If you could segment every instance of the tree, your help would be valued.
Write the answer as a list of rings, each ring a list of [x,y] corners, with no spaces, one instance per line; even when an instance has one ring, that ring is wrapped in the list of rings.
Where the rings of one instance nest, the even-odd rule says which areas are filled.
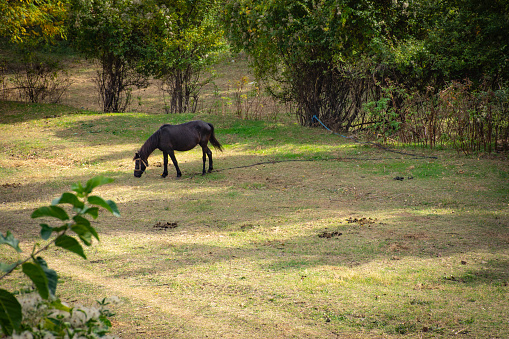
[[[483,148],[488,152],[500,145],[507,145],[507,138],[509,134],[507,100],[507,82],[509,78],[508,40],[509,32],[509,5],[507,1],[457,0],[415,0],[402,3],[407,16],[403,30],[397,24],[395,34],[383,34],[373,40],[374,52],[372,59],[376,67],[371,74],[376,81],[375,92],[368,106],[371,111],[370,122],[384,134],[393,134],[396,126],[403,128],[398,132],[401,140],[420,140],[432,146],[439,140],[447,140],[466,153]]]
[[[313,124],[313,115],[331,121],[347,129],[360,109],[360,102],[367,88],[364,83],[363,65],[372,48],[371,41],[376,37],[391,29],[391,24],[399,22],[388,15],[396,4],[391,0],[381,1],[315,0],[301,1],[278,1],[230,0],[225,9],[224,23],[230,41],[239,49],[244,49],[252,58],[255,71],[258,77],[274,79],[283,91],[271,91],[283,99],[297,101],[301,123],[305,125]]]
[[[431,2],[435,5],[425,8],[429,11],[438,9],[437,14],[431,24],[425,45],[429,50],[434,72],[438,72],[447,80],[456,80],[468,78],[473,81],[480,82],[487,76],[491,78],[495,84],[502,80],[509,81],[509,6],[507,1],[499,0],[488,1],[478,0],[449,0],[442,2]]]
[[[70,21],[70,40],[74,48],[87,57],[99,61],[100,68],[95,79],[103,107],[103,112],[121,112],[125,110],[131,101],[131,94],[132,87],[140,88],[148,86],[147,77],[139,73],[139,62],[144,55],[144,41],[152,14],[146,11],[146,7],[142,1],[118,0],[71,0]]]
[[[130,90],[132,86],[141,87],[146,86],[149,75],[162,79],[172,98],[170,112],[184,112],[190,107],[190,98],[196,97],[202,83],[198,81],[200,72],[213,61],[218,52],[223,48],[222,34],[215,23],[218,0],[182,0],[178,1],[156,0],[139,1],[123,0],[71,0],[71,40],[76,49],[88,57],[99,60],[101,69],[96,80],[102,100],[105,113],[123,111],[130,102]]]
[[[0,0],[0,36],[6,37],[13,42],[18,42],[22,41],[28,37],[39,37],[50,38],[56,36],[65,37],[65,31],[63,23],[66,13],[66,0]]]
[[[163,91],[169,94],[170,102],[166,109],[167,113],[181,113],[196,110],[200,90],[210,79],[201,79],[204,70],[216,61],[226,46],[223,36],[223,32],[217,22],[217,16],[220,9],[218,0],[156,0],[153,4],[153,14],[152,31],[147,42],[147,54],[143,61],[146,72],[161,80]]]
[[[509,77],[509,38],[509,6],[507,1],[499,0],[492,1],[476,0],[435,0],[431,1],[415,0],[404,3],[404,11],[408,14],[405,19],[407,30],[400,30],[388,36],[384,34],[376,39],[376,62],[386,70],[383,76],[389,76],[396,81],[423,91],[429,86],[439,89],[447,82],[469,78],[478,83],[489,76],[495,84],[506,81]]]
[[[67,1],[45,0],[16,0],[10,1],[0,0],[0,38],[3,43],[1,49],[8,52],[3,57],[0,63],[5,65],[15,73],[12,82],[17,86],[13,89],[18,91],[20,98],[32,102],[58,102],[71,83],[59,59],[51,57],[49,51],[66,37],[65,21],[67,17]]]

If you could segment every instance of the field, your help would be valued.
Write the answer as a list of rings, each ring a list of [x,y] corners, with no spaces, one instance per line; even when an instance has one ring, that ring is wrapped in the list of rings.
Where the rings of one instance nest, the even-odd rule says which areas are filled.
[[[108,296],[119,296],[124,303],[114,308],[112,333],[126,338],[509,338],[509,163],[505,155],[465,157],[453,151],[403,147],[395,153],[328,133],[324,129],[299,127],[290,115],[280,113],[270,119],[241,119],[227,110],[180,115],[155,114],[148,106],[157,99],[147,99],[129,114],[102,114],[81,103],[71,105],[80,88],[74,88],[64,105],[25,104],[11,101],[0,102],[0,203],[0,232],[13,231],[26,255],[38,238],[40,220],[30,219],[31,212],[69,190],[72,183],[83,182],[100,173],[116,180],[98,189],[98,194],[119,204],[120,219],[104,213],[95,222],[101,241],[86,249],[88,261],[58,250],[50,250],[43,256],[60,275],[58,294],[65,301],[88,304]],[[178,123],[198,118],[213,123],[224,153],[213,149],[215,172],[201,177],[201,152],[197,149],[176,154],[184,176],[177,180],[172,166],[168,178],[161,179],[162,152],[156,151],[149,159],[150,166],[142,178],[134,178],[132,157],[137,149],[162,123]],[[27,284],[16,276],[0,282],[11,289]],[[2,248],[0,261],[12,260],[10,251]]]

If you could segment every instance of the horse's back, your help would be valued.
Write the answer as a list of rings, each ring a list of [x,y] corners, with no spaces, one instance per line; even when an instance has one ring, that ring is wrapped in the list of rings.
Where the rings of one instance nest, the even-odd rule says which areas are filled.
[[[161,136],[163,143],[162,147],[170,147],[175,150],[180,151],[185,151],[193,148],[202,141],[204,137],[208,136],[212,131],[211,125],[201,120],[197,120],[175,125],[169,124],[165,124],[160,127]]]
[[[167,132],[171,132],[173,131],[178,132],[183,130],[186,129],[202,131],[211,131],[212,127],[210,126],[212,125],[201,120],[193,120],[195,121],[191,121],[180,124],[175,125],[171,124],[165,124],[160,127],[160,129],[163,129],[169,131]]]

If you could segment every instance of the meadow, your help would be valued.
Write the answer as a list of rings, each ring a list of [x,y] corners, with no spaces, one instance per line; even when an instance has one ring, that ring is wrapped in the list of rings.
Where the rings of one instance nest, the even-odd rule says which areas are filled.
[[[114,183],[98,188],[98,195],[117,202],[121,215],[120,219],[103,213],[94,224],[101,239],[86,250],[88,261],[56,249],[48,251],[43,257],[61,275],[57,294],[66,301],[86,304],[108,296],[119,296],[124,303],[114,308],[112,334],[127,338],[509,338],[509,169],[507,156],[479,154],[467,157],[447,149],[434,150],[394,145],[388,151],[329,133],[325,129],[300,127],[291,115],[281,113],[271,119],[242,117],[222,110],[215,113],[205,109],[195,114],[171,115],[142,112],[143,106],[129,113],[105,114],[81,105],[51,105],[1,101],[0,106],[0,232],[12,231],[27,254],[38,239],[39,221],[29,218],[35,208],[46,205],[76,182],[83,182],[99,174],[115,179]],[[168,178],[161,178],[162,152],[153,152],[146,173],[140,178],[133,177],[133,154],[162,123],[179,123],[197,118],[212,123],[225,152],[213,150],[215,172],[201,176],[201,149],[176,154],[183,176],[178,180],[171,165]],[[20,288],[28,283],[15,276],[1,282],[5,287]],[[1,249],[0,260],[9,260],[10,253]]]

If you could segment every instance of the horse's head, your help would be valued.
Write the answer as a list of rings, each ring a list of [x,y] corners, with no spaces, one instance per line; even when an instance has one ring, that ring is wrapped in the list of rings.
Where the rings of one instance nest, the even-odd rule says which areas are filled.
[[[139,153],[140,152],[136,152],[134,157],[133,159],[135,162],[134,176],[139,178],[140,177],[141,177],[146,168],[147,166],[148,168],[148,163],[147,161],[142,159]]]

